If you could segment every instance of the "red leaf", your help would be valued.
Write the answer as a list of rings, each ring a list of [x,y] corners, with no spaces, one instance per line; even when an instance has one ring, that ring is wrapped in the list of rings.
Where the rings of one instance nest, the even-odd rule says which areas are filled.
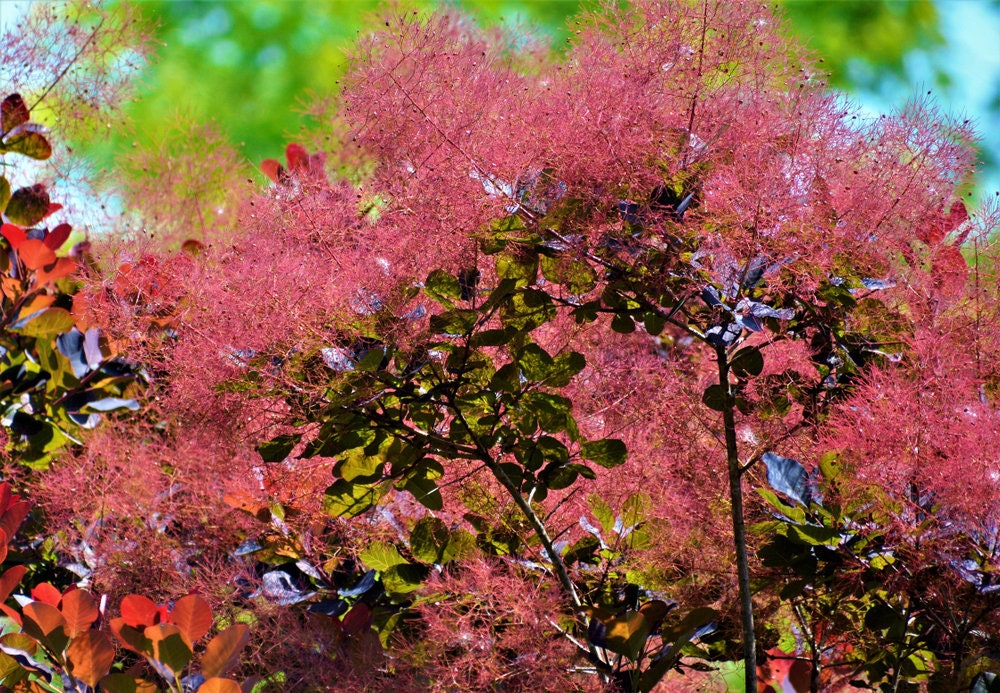
[[[46,212],[45,213],[45,218],[64,208],[62,204],[56,203],[50,203]]]
[[[67,634],[72,638],[79,634],[89,630],[100,614],[97,603],[91,594],[85,590],[73,589],[63,596],[60,609],[67,623]]]
[[[241,689],[238,683],[230,679],[215,677],[207,679],[198,689],[196,693],[241,693]]]
[[[59,628],[64,628],[66,624],[65,620],[62,615],[56,607],[44,602],[38,601],[33,601],[24,606],[22,610],[24,617],[32,622],[43,637],[47,637]]]
[[[19,625],[23,625],[23,620],[20,613],[3,603],[0,603],[0,610],[6,616]]]
[[[57,258],[53,250],[45,245],[41,240],[35,239],[29,239],[20,244],[18,251],[19,256],[22,260],[28,269],[37,270],[56,262]]]
[[[286,155],[289,170],[293,172],[306,171],[309,167],[309,156],[307,152],[301,145],[294,143],[289,143],[286,148]]]
[[[260,166],[263,173],[274,182],[277,183],[284,178],[284,169],[279,162],[273,159],[265,159]]]
[[[124,618],[113,618],[109,623],[111,630],[124,647],[134,652],[141,654],[151,650],[151,643],[145,636],[142,631],[126,624]]]
[[[48,247],[53,251],[58,250],[69,237],[72,231],[72,227],[68,224],[63,223],[58,225],[47,234],[43,242]]]
[[[5,571],[0,577],[0,603],[5,602],[15,587],[19,585],[24,576],[27,572],[27,568],[23,565],[16,565]]]
[[[27,240],[25,232],[19,226],[12,224],[4,223],[0,228],[0,232],[8,241],[13,249],[17,250],[19,246]]]
[[[28,501],[17,500],[3,510],[0,516],[0,527],[4,532],[9,540],[12,538],[29,512],[31,505]]]
[[[147,597],[133,594],[123,598],[120,608],[122,618],[125,624],[136,629],[143,629],[156,623],[159,612],[157,605]]]
[[[36,276],[36,285],[40,286],[64,277],[72,275],[76,270],[77,266],[76,262],[73,258],[66,257],[57,259],[55,264],[37,271]]]
[[[40,583],[33,588],[30,594],[33,599],[57,608],[63,596],[55,587],[48,583]]]
[[[372,622],[373,611],[367,604],[360,602],[354,605],[344,616],[342,620],[342,631],[348,635],[355,635],[369,628]]]
[[[94,630],[85,632],[74,638],[67,649],[66,655],[71,665],[71,672],[73,676],[79,679],[91,687],[96,687],[99,680],[109,672],[115,658],[115,649],[113,644],[106,634],[100,631]]]
[[[170,622],[176,625],[179,629],[189,647],[193,648],[193,644],[205,635],[211,628],[213,621],[211,608],[207,601],[200,596],[192,594],[178,600],[170,614]]]
[[[6,97],[0,104],[0,129],[4,133],[10,132],[12,129],[29,121],[30,117],[29,111],[22,97],[19,94],[15,93]]]
[[[238,657],[249,641],[249,628],[244,624],[238,623],[231,626],[211,640],[208,644],[202,659],[202,673],[207,679],[223,675],[229,669],[236,664]]]

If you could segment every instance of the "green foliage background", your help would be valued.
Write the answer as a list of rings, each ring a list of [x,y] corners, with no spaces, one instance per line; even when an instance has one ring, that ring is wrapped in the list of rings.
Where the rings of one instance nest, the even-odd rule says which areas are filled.
[[[372,0],[300,0],[204,1],[153,0],[140,4],[145,15],[157,25],[158,54],[142,78],[140,94],[129,110],[136,128],[94,151],[100,160],[126,141],[146,139],[178,122],[214,122],[253,163],[279,154],[285,143],[310,124],[303,111],[314,95],[332,93],[343,68],[353,39],[386,4]],[[857,93],[881,94],[905,81],[904,57],[910,52],[943,46],[940,12],[948,7],[928,0],[785,0],[779,5],[790,26],[823,59],[833,85]],[[566,20],[580,8],[578,0],[466,0],[455,6],[472,13],[480,22],[513,25],[549,38],[556,49],[566,39]],[[946,88],[952,79],[947,70],[937,68],[933,85]],[[405,5],[423,9],[439,6],[422,0]]]

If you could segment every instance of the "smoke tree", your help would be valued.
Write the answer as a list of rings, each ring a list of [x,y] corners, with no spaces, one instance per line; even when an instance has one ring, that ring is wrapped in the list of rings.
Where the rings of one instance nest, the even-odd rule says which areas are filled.
[[[246,670],[287,689],[328,688],[677,690],[732,669],[744,689],[830,690],[851,685],[894,690],[927,682],[941,690],[989,690],[996,680],[998,469],[990,444],[996,429],[994,203],[970,217],[960,197],[974,163],[971,125],[942,116],[925,100],[896,115],[866,121],[834,93],[774,15],[750,4],[647,2],[583,12],[559,55],[511,35],[481,30],[457,14],[389,13],[378,30],[359,39],[341,91],[314,108],[322,127],[308,148],[291,143],[283,161],[265,160],[266,190],[240,183],[236,157],[208,131],[178,132],[133,157],[124,195],[147,230],[96,245],[84,293],[88,321],[146,369],[150,382],[141,413],[113,428],[99,428],[31,484],[63,563],[83,563],[94,586],[117,597],[137,591],[163,602],[195,589],[224,614],[249,613],[256,626]]]

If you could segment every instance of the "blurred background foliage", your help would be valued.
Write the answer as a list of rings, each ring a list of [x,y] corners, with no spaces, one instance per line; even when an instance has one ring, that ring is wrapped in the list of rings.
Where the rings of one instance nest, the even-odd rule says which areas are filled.
[[[90,147],[96,163],[105,165],[120,147],[134,143],[147,144],[179,123],[214,123],[252,164],[279,155],[286,143],[311,124],[303,111],[314,96],[334,91],[353,40],[385,3],[372,0],[148,0],[139,4],[143,12],[156,26],[157,55],[142,75],[138,97],[128,108],[134,128]],[[872,114],[898,107],[918,91],[932,90],[945,109],[976,118],[983,137],[983,158],[988,166],[980,180],[980,195],[998,188],[1000,149],[1000,0],[781,0],[776,6],[793,30],[824,62],[833,86],[846,90]],[[455,4],[486,24],[505,22],[548,37],[556,49],[567,40],[566,21],[581,6],[577,0],[465,0]],[[404,5],[425,8],[441,6],[425,0],[404,0]]]

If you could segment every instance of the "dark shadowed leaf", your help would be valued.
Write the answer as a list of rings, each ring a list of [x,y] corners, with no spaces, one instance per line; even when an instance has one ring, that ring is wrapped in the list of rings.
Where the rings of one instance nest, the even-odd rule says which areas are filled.
[[[43,185],[37,184],[32,186],[19,188],[12,195],[6,207],[5,214],[11,222],[23,227],[33,226],[42,220],[48,212],[50,201],[48,193]]]
[[[739,377],[744,377],[757,376],[762,372],[764,365],[764,359],[758,347],[748,347],[738,351],[733,357],[731,363],[731,367],[735,375]]]
[[[24,100],[19,93],[14,93],[9,95],[0,102],[0,134],[4,134],[8,133],[17,127],[29,121],[30,117],[30,113]]]
[[[607,438],[587,442],[581,445],[580,453],[582,457],[606,468],[613,468],[624,463],[627,456],[627,449],[625,443],[618,439]]]
[[[428,516],[423,518],[416,523],[410,535],[410,548],[414,558],[425,563],[435,564],[442,563],[442,558],[450,537],[450,533],[445,523],[440,519]]]
[[[726,388],[719,384],[715,384],[706,388],[703,394],[702,399],[703,404],[709,408],[716,411],[724,411],[727,405],[728,396]]]
[[[342,597],[354,598],[362,596],[377,586],[376,574],[376,570],[373,569],[366,572],[352,588],[339,590],[338,594]]]
[[[291,451],[299,441],[302,435],[289,435],[279,436],[258,446],[257,450],[264,462],[274,463],[275,462],[280,462],[287,458]]]

